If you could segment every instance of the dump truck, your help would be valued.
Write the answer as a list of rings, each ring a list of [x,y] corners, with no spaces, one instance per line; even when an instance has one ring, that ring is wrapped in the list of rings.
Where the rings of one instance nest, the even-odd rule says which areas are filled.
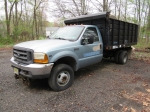
[[[60,28],[55,32],[48,38],[44,40],[35,40],[24,42],[14,45],[13,50],[13,55],[11,59],[10,58],[15,77],[21,77],[27,79],[40,79],[47,78],[49,86],[55,91],[60,91],[64,90],[68,88],[73,84],[74,76],[74,72],[82,68],[100,62],[104,58],[114,58],[114,62],[118,64],[126,64],[130,53],[132,48],[131,46],[137,44],[138,30],[138,25],[136,24],[118,20],[111,16],[109,12],[100,13],[88,15],[84,15],[77,17],[66,19],[64,22],[66,26]]]

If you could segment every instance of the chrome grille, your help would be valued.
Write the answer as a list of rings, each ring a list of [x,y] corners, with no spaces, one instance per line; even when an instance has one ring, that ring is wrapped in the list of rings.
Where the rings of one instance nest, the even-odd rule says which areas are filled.
[[[14,47],[13,50],[13,55],[15,59],[15,61],[16,61],[20,63],[29,64],[33,63],[33,53],[31,49],[27,49],[18,47]]]

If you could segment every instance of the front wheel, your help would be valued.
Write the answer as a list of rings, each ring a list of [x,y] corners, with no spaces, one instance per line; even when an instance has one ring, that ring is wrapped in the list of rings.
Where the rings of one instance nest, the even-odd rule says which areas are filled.
[[[73,69],[69,66],[65,64],[60,64],[58,65],[57,65],[53,68],[52,73],[49,78],[48,81],[49,86],[55,91],[60,91],[64,90],[68,88],[72,85],[74,78],[74,74]]]

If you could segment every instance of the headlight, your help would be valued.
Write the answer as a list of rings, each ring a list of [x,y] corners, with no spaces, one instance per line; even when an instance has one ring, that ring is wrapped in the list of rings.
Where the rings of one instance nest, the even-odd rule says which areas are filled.
[[[46,54],[42,53],[34,53],[34,63],[41,63],[45,64],[48,63],[48,56]]]

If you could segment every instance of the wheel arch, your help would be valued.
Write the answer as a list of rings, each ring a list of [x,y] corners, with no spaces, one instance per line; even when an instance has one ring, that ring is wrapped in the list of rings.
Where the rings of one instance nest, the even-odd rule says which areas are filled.
[[[78,58],[76,54],[72,52],[64,51],[62,52],[60,52],[53,56],[50,61],[54,63],[54,66],[58,64],[66,64],[70,66],[70,68],[71,66],[73,70],[76,71],[78,70]]]

